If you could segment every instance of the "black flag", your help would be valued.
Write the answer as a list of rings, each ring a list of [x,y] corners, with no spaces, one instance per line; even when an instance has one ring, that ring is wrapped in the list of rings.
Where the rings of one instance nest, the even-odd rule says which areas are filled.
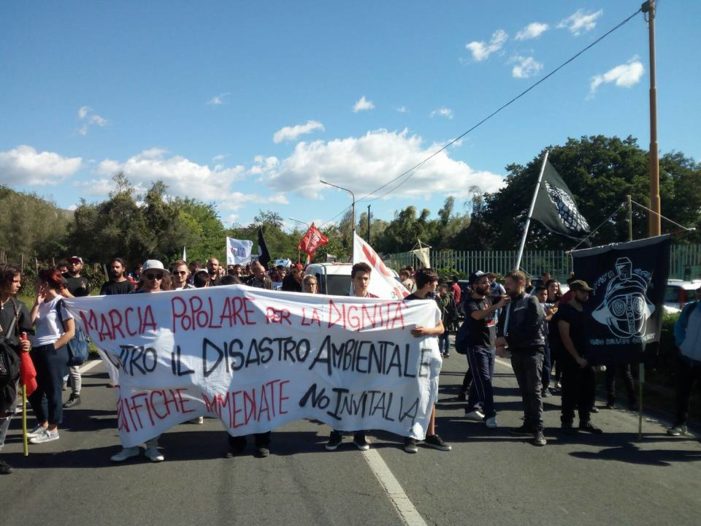
[[[588,249],[572,251],[573,267],[576,279],[587,281],[593,290],[585,307],[590,314],[589,345],[586,358],[592,363],[624,363],[638,360],[647,344],[659,341],[662,321],[664,296],[669,270],[669,259],[671,240],[668,235]]]
[[[533,211],[532,218],[537,220],[551,231],[574,238],[582,238],[591,230],[586,220],[579,212],[571,192],[554,167],[546,160],[540,187],[538,191]]]
[[[258,248],[259,254],[258,261],[267,269],[269,263],[271,259],[265,240],[263,236],[263,227],[261,226],[258,230]]]

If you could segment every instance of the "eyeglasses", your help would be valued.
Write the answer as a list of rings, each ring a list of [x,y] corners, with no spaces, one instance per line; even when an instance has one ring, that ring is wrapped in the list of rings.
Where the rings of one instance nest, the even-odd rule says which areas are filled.
[[[150,274],[145,274],[146,279],[151,280],[162,280],[163,278],[163,274],[154,274],[148,273]]]

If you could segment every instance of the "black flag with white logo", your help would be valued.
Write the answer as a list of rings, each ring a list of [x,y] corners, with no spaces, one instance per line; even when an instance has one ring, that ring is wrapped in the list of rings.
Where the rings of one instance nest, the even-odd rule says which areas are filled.
[[[664,294],[669,273],[670,237],[666,235],[636,241],[573,251],[573,268],[576,279],[586,281],[593,290],[584,305],[586,312],[590,314],[588,348],[585,352],[588,362],[599,364],[611,364],[638,361],[647,344],[659,341],[663,315]]]
[[[538,191],[532,217],[541,223],[548,229],[554,232],[574,238],[583,238],[590,230],[589,224],[578,210],[571,192],[566,184],[552,165],[546,160],[540,187]]]

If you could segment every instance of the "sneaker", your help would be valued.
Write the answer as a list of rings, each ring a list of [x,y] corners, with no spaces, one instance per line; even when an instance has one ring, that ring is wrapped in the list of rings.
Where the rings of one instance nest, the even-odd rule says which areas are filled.
[[[475,409],[465,414],[465,417],[468,421],[481,422],[484,420],[484,413],[477,409]]]
[[[667,430],[667,434],[671,436],[682,436],[687,434],[687,426],[684,424],[679,424],[672,427]]]
[[[542,389],[541,394],[541,398],[546,398],[550,396],[550,393],[548,388],[546,387]]]
[[[442,438],[437,434],[427,435],[423,443],[425,446],[442,451],[451,451],[453,447],[444,442]]]
[[[57,429],[53,430],[45,429],[37,435],[30,439],[30,443],[35,444],[45,443],[47,442],[54,441],[59,439],[59,433]]]
[[[0,460],[0,475],[7,475],[12,473],[13,469],[9,464],[2,460]]]
[[[258,458],[265,458],[269,456],[270,454],[270,449],[264,446],[260,446],[256,448],[255,456]]]
[[[418,453],[418,441],[415,439],[411,437],[406,437],[404,443],[404,450],[405,452],[413,454]]]
[[[589,421],[589,422],[580,423],[579,427],[579,431],[592,433],[593,434],[603,434],[603,429],[599,428],[594,425]]]
[[[31,439],[36,437],[43,433],[46,428],[41,425],[36,425],[31,431],[27,433],[27,437]]]
[[[63,404],[63,408],[69,408],[80,405],[81,401],[80,395],[78,394],[71,394],[68,400]]]
[[[531,427],[527,426],[525,424],[517,428],[513,428],[509,429],[509,433],[512,435],[517,436],[532,436],[534,433]]]
[[[487,428],[491,429],[495,429],[498,427],[498,423],[496,417],[490,417],[485,420],[485,424]]]
[[[325,447],[326,450],[331,451],[335,450],[341,445],[343,437],[341,433],[334,430],[330,433],[329,439]]]
[[[123,448],[117,453],[111,456],[110,459],[113,462],[123,462],[128,459],[134,457],[138,456],[140,453],[139,447],[129,447],[127,448]]]
[[[594,406],[593,405],[590,411],[590,412],[595,414],[598,413],[599,413],[599,411],[598,407]]]
[[[156,446],[150,446],[146,448],[144,454],[149,460],[153,462],[161,462],[165,460],[164,455],[160,452]]]
[[[533,445],[542,447],[546,445],[547,443],[542,430],[537,430],[535,434],[533,441]]]
[[[449,358],[450,357],[450,353],[446,353],[442,356],[445,358]]]
[[[364,433],[355,433],[353,443],[359,450],[364,451],[369,450],[370,446],[369,442],[368,442]]]

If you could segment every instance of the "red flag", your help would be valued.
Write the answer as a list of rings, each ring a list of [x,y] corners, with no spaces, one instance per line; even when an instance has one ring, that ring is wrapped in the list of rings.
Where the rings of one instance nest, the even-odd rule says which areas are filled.
[[[308,230],[298,244],[298,249],[308,255],[310,260],[314,253],[318,248],[327,244],[328,242],[328,237],[326,236],[312,223]]]
[[[38,386],[36,378],[37,375],[35,367],[31,358],[28,352],[20,351],[20,381],[26,388],[26,395],[29,396],[36,390]],[[24,341],[28,339],[27,332],[22,332],[20,336],[20,340]]]

